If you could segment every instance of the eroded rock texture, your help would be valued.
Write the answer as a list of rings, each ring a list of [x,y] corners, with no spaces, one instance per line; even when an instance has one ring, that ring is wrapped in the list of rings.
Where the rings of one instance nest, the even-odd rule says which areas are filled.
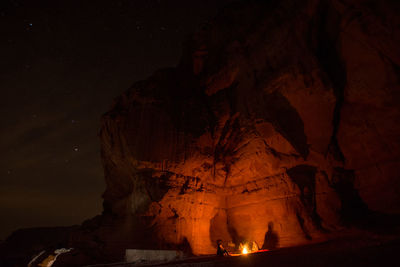
[[[214,253],[217,239],[238,243],[245,240],[257,242],[259,248],[268,246],[268,236],[275,236],[275,246],[288,246],[325,238],[327,233],[338,229],[355,216],[369,212],[400,213],[399,175],[400,137],[399,91],[400,55],[399,7],[397,1],[328,0],[284,1],[242,1],[227,8],[188,41],[179,67],[159,70],[147,80],[138,82],[115,101],[111,110],[103,116],[100,135],[107,187],[104,197],[104,216],[116,216],[118,220],[108,235],[115,244],[124,240],[132,246],[164,247],[189,246],[194,254]]]

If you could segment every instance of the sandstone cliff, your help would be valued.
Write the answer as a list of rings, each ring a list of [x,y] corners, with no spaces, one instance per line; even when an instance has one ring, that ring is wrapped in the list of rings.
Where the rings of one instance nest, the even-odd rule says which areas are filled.
[[[100,134],[107,189],[104,195],[104,216],[114,218],[109,231],[105,230],[108,242],[125,242],[137,247],[164,247],[187,246],[196,254],[214,253],[217,238],[228,242],[255,241],[261,247],[268,247],[266,235],[275,235],[277,246],[289,246],[326,238],[328,234],[373,214],[396,214],[400,212],[400,183],[398,171],[400,164],[400,37],[397,1],[324,0],[284,1],[242,1],[228,7],[187,42],[179,66],[158,71],[148,79],[136,83],[115,101],[110,111],[103,116]]]

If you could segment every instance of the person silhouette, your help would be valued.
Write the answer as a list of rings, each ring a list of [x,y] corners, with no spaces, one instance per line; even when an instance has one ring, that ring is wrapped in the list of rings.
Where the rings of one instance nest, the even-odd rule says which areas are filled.
[[[222,244],[222,240],[217,240],[217,256],[229,256],[229,255],[228,251],[224,248]]]

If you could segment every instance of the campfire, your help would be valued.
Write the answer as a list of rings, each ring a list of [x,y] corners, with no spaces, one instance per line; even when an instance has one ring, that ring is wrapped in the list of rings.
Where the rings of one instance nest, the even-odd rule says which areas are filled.
[[[259,248],[256,242],[249,242],[247,243],[240,243],[239,248],[236,253],[230,253],[231,256],[238,256],[251,254],[255,253],[264,252],[268,251],[268,249],[259,249]]]
[[[247,244],[246,246],[245,244],[242,250],[242,254],[248,254]]]

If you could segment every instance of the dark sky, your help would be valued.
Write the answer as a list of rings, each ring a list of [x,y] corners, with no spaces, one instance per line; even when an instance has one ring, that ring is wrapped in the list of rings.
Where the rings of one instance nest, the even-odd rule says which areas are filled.
[[[0,172],[0,239],[4,239],[10,232],[21,227],[54,226],[77,224],[100,213],[102,208],[101,195],[105,188],[99,152],[100,144],[97,136],[100,117],[108,108],[114,98],[136,81],[147,77],[159,68],[176,65],[179,59],[183,41],[189,33],[193,32],[216,14],[218,9],[233,0],[129,0],[121,1],[47,0],[2,0],[0,6],[0,87],[1,91]]]

